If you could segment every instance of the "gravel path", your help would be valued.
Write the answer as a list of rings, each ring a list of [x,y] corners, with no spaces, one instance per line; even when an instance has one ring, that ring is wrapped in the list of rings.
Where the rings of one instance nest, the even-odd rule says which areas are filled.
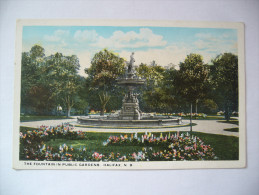
[[[238,127],[238,125],[225,123],[217,122],[217,120],[194,120],[193,122],[197,124],[196,126],[193,126],[193,131],[214,134],[226,135],[239,137],[239,132],[234,132],[224,131],[223,129],[229,128],[233,128]],[[153,132],[158,132],[179,131],[189,131],[190,127],[167,128],[141,129],[117,129],[95,128],[89,128],[75,127],[74,131],[75,130],[81,130],[87,132],[120,132],[127,133],[144,132],[148,131]],[[39,128],[41,125],[54,126],[59,125],[63,123],[69,122],[70,123],[76,122],[76,117],[73,119],[67,119],[49,120],[37,121],[25,122],[21,122],[20,125],[23,126]],[[188,122],[188,120],[183,120],[184,122]]]

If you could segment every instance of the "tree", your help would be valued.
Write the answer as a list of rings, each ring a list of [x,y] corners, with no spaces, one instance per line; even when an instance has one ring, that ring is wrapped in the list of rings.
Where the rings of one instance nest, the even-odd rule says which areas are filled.
[[[177,77],[178,71],[173,67],[171,68],[166,70],[164,75],[162,87],[163,90],[165,95],[163,97],[162,95],[162,100],[164,100],[165,104],[165,109],[169,111],[170,112],[175,112],[180,110],[178,109],[182,109],[182,105],[186,102],[183,102],[181,97],[176,95],[177,93],[177,86],[175,85]]]
[[[75,103],[77,99],[78,92],[80,84],[80,76],[77,74],[80,66],[78,58],[74,55],[70,56],[64,56],[60,53],[56,53],[56,54],[49,56],[47,59],[45,70],[47,74],[46,79],[48,80],[49,86],[51,90],[52,97],[55,98],[57,106],[59,103],[57,102],[62,102],[65,107],[66,107],[67,113],[67,117],[71,116],[70,115],[71,110]]]
[[[24,52],[22,53],[21,68],[21,111],[27,113],[30,108],[30,99],[29,92],[31,88],[35,83],[36,79],[33,76],[36,70],[36,67],[32,67],[31,60],[29,52]]]
[[[34,45],[29,52],[22,52],[21,81],[21,108],[22,112],[33,114],[38,114],[42,115],[50,112],[53,106],[53,102],[50,97],[50,91],[44,79],[45,72],[43,68],[45,63],[45,59],[44,48],[38,45]]]
[[[163,111],[167,108],[166,103],[166,99],[165,101],[166,96],[165,92],[162,87],[163,85],[165,73],[165,68],[161,66],[152,64],[148,65],[141,63],[136,69],[137,74],[138,76],[146,79],[146,85],[145,85],[138,91],[142,92],[142,97],[140,97],[140,104],[144,104],[141,106],[143,106],[145,111],[154,111],[159,112]],[[142,101],[143,98],[143,103]]]
[[[208,91],[209,77],[209,73],[208,68],[204,63],[201,55],[197,54],[189,54],[184,61],[185,62],[180,63],[180,70],[178,71],[177,78],[175,81],[175,86],[179,87],[178,88],[178,94],[190,103],[190,123],[192,123],[192,105],[205,97]],[[190,130],[192,131],[192,124]]]
[[[218,106],[214,100],[212,99],[206,99],[208,98],[204,99],[202,102],[202,105],[200,107],[201,110],[206,113],[213,113],[217,112]]]
[[[52,114],[57,105],[62,105],[67,111],[67,116],[70,116],[70,112],[76,101],[80,101],[80,98],[78,94],[79,89],[82,85],[84,79],[78,75],[78,71],[80,66],[78,58],[74,55],[70,56],[64,56],[60,53],[56,53],[56,54],[45,57],[44,48],[38,45],[34,45],[29,52],[22,52],[22,69],[21,73],[22,77],[21,82],[22,82],[21,95],[21,108],[22,112],[33,114]]]
[[[89,111],[89,107],[88,96],[86,82],[86,78],[81,76],[79,80],[80,81],[78,85],[79,87],[78,94],[77,92],[78,96],[78,101],[76,101],[73,107],[74,107],[79,115],[88,115]]]
[[[30,51],[30,56],[32,59],[33,60],[41,59],[45,57],[45,49],[39,45],[37,45],[37,44],[33,46]]]
[[[114,96],[118,95],[118,88],[116,84],[116,79],[120,76],[124,74],[125,70],[125,60],[114,53],[105,49],[95,54],[91,62],[91,67],[87,69],[85,69],[85,71],[88,75],[88,79],[90,92],[91,96],[96,100],[96,96],[100,97],[99,98],[100,107],[101,111],[101,115],[105,115],[104,114],[106,108],[106,104],[110,101],[108,100],[112,100]]]
[[[218,56],[213,60],[212,59],[213,66],[211,67],[211,71],[212,81],[214,85],[215,99],[220,108],[224,108],[225,112],[225,119],[229,121],[232,111],[238,111],[238,57],[235,55],[231,53],[225,53]]]
[[[144,109],[149,112],[153,111],[157,112],[168,113],[172,112],[176,110],[180,107],[181,99],[176,96],[176,89],[174,84],[175,82],[177,71],[174,67],[167,69],[161,66],[154,63],[154,60],[151,65],[147,65],[142,63],[136,70],[137,71],[137,75],[146,79],[146,85],[142,87],[143,94],[142,96]],[[141,104],[141,97],[140,102]]]

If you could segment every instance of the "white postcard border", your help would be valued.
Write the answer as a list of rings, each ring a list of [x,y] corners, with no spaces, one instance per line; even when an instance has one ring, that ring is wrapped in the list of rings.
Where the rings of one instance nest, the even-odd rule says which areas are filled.
[[[13,143],[13,168],[16,169],[186,169],[209,168],[242,168],[246,167],[246,104],[245,81],[245,68],[244,25],[243,23],[223,22],[201,22],[179,21],[170,21],[120,20],[101,20],[65,19],[60,20],[56,19],[39,20],[29,19],[24,19],[20,20],[17,20],[15,55],[15,71],[14,94]],[[180,27],[213,28],[237,29],[238,33],[238,50],[239,84],[239,160],[209,161],[179,161],[139,162],[86,162],[40,161],[19,161],[19,138],[20,116],[20,100],[21,78],[22,30],[23,26],[34,26],[32,25],[45,26],[43,25],[54,26],[88,26],[149,26]]]

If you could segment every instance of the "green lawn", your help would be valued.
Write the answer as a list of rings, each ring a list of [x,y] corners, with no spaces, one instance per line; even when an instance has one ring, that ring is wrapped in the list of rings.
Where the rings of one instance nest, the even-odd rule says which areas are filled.
[[[234,136],[230,136],[220,135],[210,134],[194,132],[193,134],[199,137],[207,144],[211,145],[212,148],[213,146],[216,156],[221,160],[238,160],[239,152],[239,138]]]
[[[24,132],[28,131],[31,131],[37,129],[37,128],[28,127],[20,126],[20,132],[26,133]]]
[[[101,140],[101,137],[107,137],[105,136],[101,136],[98,138],[97,136],[97,139],[83,140],[70,140],[56,139],[54,142],[53,140],[46,142],[46,146],[47,145],[57,148],[65,143],[67,144],[65,145],[71,146],[72,145],[74,149],[84,148],[84,146],[87,150],[88,151],[92,153],[96,152],[104,154],[112,153],[110,152],[119,153],[123,155],[130,154],[134,153],[132,152],[137,152],[142,150],[142,147],[138,146],[126,146],[128,147],[120,146],[103,146],[103,141],[105,140]]]
[[[121,154],[127,154],[143,150],[141,146],[103,146],[103,141],[107,140],[110,135],[120,135],[120,133],[88,133],[88,139],[82,140],[67,140],[61,139],[51,140],[45,144],[54,147],[58,147],[65,143],[70,146],[71,144],[75,148],[86,147],[88,151],[95,152],[103,153],[108,153],[112,152],[116,153],[118,152]],[[203,133],[193,132],[193,135],[200,137],[206,145],[211,145],[214,150],[217,157],[221,160],[238,160],[239,148],[239,137],[219,135],[209,134]],[[153,151],[159,151],[164,149],[158,146],[157,147],[153,147]],[[161,133],[153,133],[158,137]],[[144,135],[139,133],[138,136]],[[174,131],[170,133],[175,133]],[[130,136],[130,134],[127,135]]]
[[[34,121],[49,120],[63,119],[67,119],[68,117],[64,116],[43,116],[27,115],[23,115],[25,116],[20,116],[20,121],[23,122]],[[70,118],[68,119],[72,119],[72,117],[69,117]]]

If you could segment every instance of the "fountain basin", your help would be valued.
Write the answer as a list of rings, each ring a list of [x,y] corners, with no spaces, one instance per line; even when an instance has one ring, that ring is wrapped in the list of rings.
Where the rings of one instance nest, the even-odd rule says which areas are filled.
[[[119,127],[160,127],[174,125],[180,125],[182,124],[182,120],[181,118],[167,117],[161,117],[147,118],[139,120],[120,120],[116,118],[96,118],[82,117],[78,117],[77,119],[77,123],[85,125],[96,126]]]

